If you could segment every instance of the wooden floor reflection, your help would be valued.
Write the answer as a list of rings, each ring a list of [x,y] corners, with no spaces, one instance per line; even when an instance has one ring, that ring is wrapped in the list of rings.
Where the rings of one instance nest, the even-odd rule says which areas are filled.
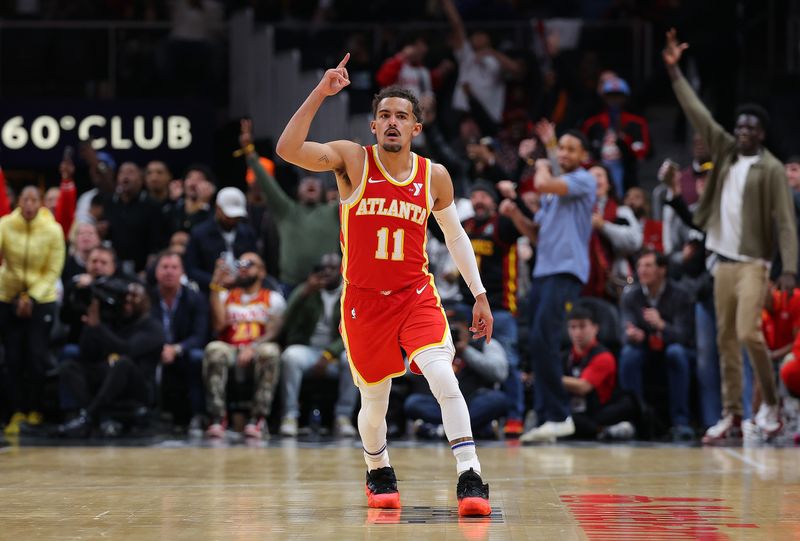
[[[397,472],[404,507],[400,512],[367,510],[363,489],[364,466],[358,448],[354,445],[306,445],[289,442],[258,448],[151,447],[147,448],[11,447],[0,451],[0,539],[143,539],[198,540],[335,539],[599,539],[704,539],[800,539],[800,454],[795,448],[711,449],[680,447],[491,446],[479,448],[485,478],[490,484],[494,515],[485,519],[459,520],[456,513],[454,462],[447,446],[394,446],[390,455]]]

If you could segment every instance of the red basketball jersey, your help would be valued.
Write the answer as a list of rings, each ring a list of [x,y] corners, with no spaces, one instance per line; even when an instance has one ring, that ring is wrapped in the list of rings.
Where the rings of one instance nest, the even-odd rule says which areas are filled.
[[[256,295],[247,302],[243,301],[243,290],[238,287],[230,291],[225,302],[225,314],[228,324],[220,334],[220,340],[233,345],[248,345],[265,334],[266,328],[266,322],[269,317],[270,301],[270,290],[262,288]]]
[[[343,276],[346,282],[360,288],[382,291],[398,290],[418,283],[429,276],[427,255],[425,251],[427,220],[431,211],[430,188],[431,161],[412,153],[412,169],[408,178],[401,181],[394,179],[381,164],[376,145],[365,147],[366,154],[363,177],[357,191],[341,204],[341,239],[343,258]]]

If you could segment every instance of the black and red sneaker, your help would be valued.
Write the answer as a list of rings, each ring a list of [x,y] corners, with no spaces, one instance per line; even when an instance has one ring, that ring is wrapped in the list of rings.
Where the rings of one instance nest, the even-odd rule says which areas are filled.
[[[375,508],[396,509],[401,508],[399,492],[397,488],[397,480],[393,468],[389,466],[368,471],[366,475],[366,485],[365,489],[368,500],[368,507]]]
[[[479,474],[471,468],[467,471],[462,473],[459,477],[457,488],[457,495],[459,516],[485,516],[490,515],[492,511],[489,502],[489,486],[483,482]]]

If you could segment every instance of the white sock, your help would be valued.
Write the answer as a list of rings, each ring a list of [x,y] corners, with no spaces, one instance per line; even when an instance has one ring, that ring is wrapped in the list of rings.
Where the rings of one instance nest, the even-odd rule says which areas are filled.
[[[457,462],[457,474],[459,475],[471,468],[480,475],[481,471],[480,463],[477,456],[475,442],[471,440],[469,441],[463,441],[450,446]]]
[[[358,415],[358,427],[364,451],[364,457],[368,470],[372,470],[390,466],[386,436],[387,431],[386,416],[388,408],[391,385],[391,378],[379,384],[369,386],[360,381],[359,389],[361,396],[361,408]]]
[[[457,471],[459,475],[471,467],[480,474],[480,464],[478,460],[472,435],[469,413],[465,400],[459,388],[458,383],[452,368],[453,352],[449,347],[443,346],[422,352],[414,359],[428,382],[434,396],[440,405],[444,429],[457,463]]]

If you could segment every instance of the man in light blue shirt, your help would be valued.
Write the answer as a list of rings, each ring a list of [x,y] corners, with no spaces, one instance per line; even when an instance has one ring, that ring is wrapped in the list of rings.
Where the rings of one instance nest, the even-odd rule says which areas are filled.
[[[521,442],[551,441],[574,433],[575,427],[570,415],[569,398],[563,387],[561,380],[563,373],[559,348],[565,327],[567,311],[577,299],[589,276],[589,241],[591,233],[591,215],[596,196],[596,183],[594,177],[580,165],[587,159],[588,142],[581,132],[570,130],[559,139],[557,155],[558,165],[563,173],[559,177],[552,174],[550,161],[543,159],[536,161],[535,187],[542,194],[541,209],[534,218],[539,227],[539,239],[530,297],[532,314],[530,340],[530,349],[534,373],[535,408],[542,425],[521,435]]]

